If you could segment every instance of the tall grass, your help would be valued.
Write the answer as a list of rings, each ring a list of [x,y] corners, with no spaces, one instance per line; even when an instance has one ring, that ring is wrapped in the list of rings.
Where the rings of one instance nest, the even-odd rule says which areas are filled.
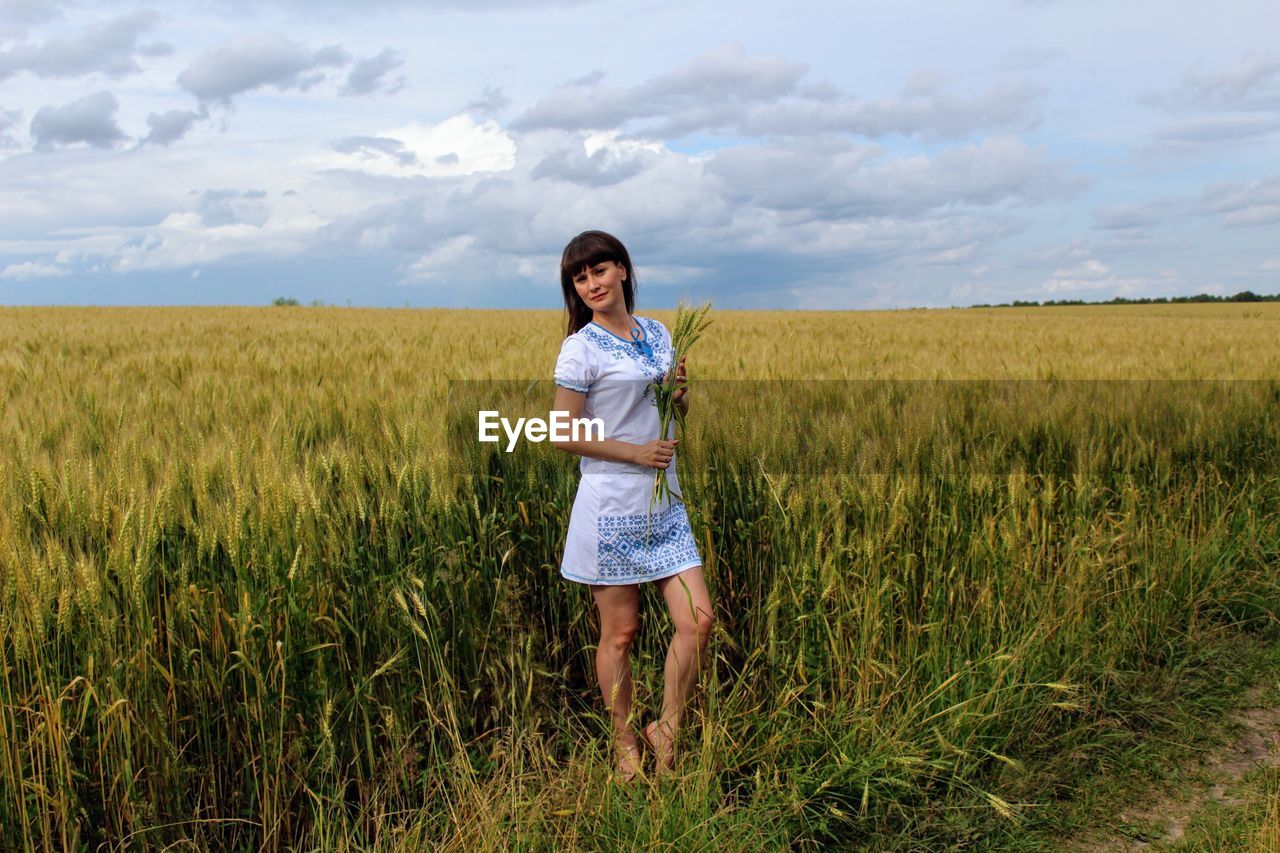
[[[549,374],[557,346],[555,313],[387,312],[332,309],[9,310],[0,319],[0,727],[0,846],[29,850],[119,843],[154,848],[183,841],[214,848],[618,847],[660,842],[700,848],[956,842],[1004,825],[1032,824],[1068,765],[1105,760],[1121,732],[1141,728],[1152,710],[1133,700],[1140,679],[1177,666],[1206,638],[1273,620],[1280,541],[1279,376],[1278,312],[1242,319],[1228,305],[1187,308],[822,315],[720,313],[688,370],[701,379],[681,474],[720,623],[684,763],[659,796],[612,786],[591,660],[597,628],[585,588],[562,581],[556,568],[576,484],[576,461],[541,444],[508,455],[446,440],[465,436],[468,394],[513,394],[498,379]],[[638,703],[657,705],[668,626],[658,596],[644,588],[645,625],[634,653]],[[521,383],[524,405],[548,407],[550,389]],[[1129,376],[1148,383],[1081,381]]]

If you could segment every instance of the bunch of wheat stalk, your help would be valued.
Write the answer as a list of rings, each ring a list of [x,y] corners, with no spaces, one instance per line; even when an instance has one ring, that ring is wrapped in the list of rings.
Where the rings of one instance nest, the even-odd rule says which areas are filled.
[[[707,316],[712,304],[708,301],[693,309],[681,300],[677,308],[677,314],[672,335],[672,354],[670,368],[662,381],[648,384],[654,393],[660,421],[659,438],[666,439],[673,417],[677,425],[676,438],[683,436],[685,412],[673,401],[677,386],[677,368],[681,357],[687,353],[712,321]],[[654,488],[650,503],[650,516],[654,505],[665,498],[673,498],[683,501],[682,496],[670,487],[665,469],[656,469]],[[687,378],[683,384],[687,388],[690,384]]]

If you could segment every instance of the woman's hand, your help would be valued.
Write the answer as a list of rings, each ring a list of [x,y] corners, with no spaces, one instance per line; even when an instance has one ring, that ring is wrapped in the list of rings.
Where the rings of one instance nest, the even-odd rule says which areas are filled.
[[[680,405],[687,391],[686,384],[687,384],[685,363],[686,355],[681,355],[675,368],[676,388],[672,395],[672,402]],[[670,371],[668,371],[668,378],[670,375]]]
[[[641,445],[637,445],[635,463],[660,470],[668,467],[675,453],[675,449],[680,439],[665,440],[661,439],[656,439]]]

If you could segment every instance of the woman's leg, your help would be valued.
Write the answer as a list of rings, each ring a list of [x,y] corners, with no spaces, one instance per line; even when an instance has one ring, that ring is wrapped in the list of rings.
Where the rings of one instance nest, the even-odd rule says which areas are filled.
[[[645,726],[645,733],[654,747],[660,771],[674,767],[674,746],[683,711],[702,666],[714,619],[713,612],[701,567],[697,566],[670,577],[655,582],[666,600],[676,630],[667,653],[664,672],[664,692],[660,719]]]
[[[600,615],[600,636],[596,658],[596,672],[606,707],[611,717],[616,744],[620,752],[619,770],[626,779],[632,778],[639,767],[639,749],[630,721],[633,690],[629,659],[629,650],[639,628],[639,591],[637,585],[594,585],[591,590]]]

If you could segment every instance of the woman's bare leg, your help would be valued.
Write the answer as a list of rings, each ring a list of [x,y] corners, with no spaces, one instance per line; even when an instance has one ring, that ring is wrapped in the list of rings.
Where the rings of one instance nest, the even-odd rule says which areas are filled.
[[[661,717],[645,727],[645,733],[654,748],[659,772],[673,768],[675,740],[689,695],[702,667],[714,619],[713,612],[701,567],[697,566],[656,582],[666,601],[676,629],[667,654],[664,671],[664,689]]]
[[[637,585],[594,585],[591,590],[600,615],[600,636],[596,658],[596,672],[606,707],[612,720],[615,742],[619,751],[619,770],[625,779],[631,779],[639,768],[639,749],[630,721],[633,691],[629,657],[630,648],[639,628],[639,591]]]

